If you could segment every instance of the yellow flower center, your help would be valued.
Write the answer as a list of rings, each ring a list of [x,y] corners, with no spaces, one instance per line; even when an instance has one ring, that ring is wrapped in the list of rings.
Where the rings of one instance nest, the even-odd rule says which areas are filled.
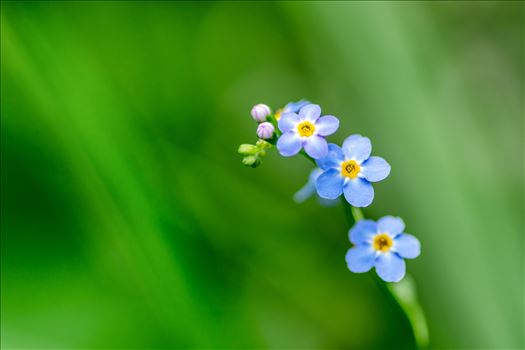
[[[358,175],[360,171],[360,167],[355,160],[350,160],[343,162],[341,166],[341,174],[346,177],[348,177],[351,179],[355,179]]]
[[[300,136],[304,136],[308,137],[312,135],[314,133],[315,129],[315,127],[311,122],[307,121],[303,121],[297,125],[298,133],[299,131]]]
[[[388,252],[392,246],[393,245],[393,241],[391,237],[387,234],[386,233],[382,233],[377,235],[376,235],[373,240],[373,248],[378,251],[384,252]]]
[[[281,118],[282,110],[283,109],[279,109],[279,111],[278,109],[274,115],[275,120],[277,120],[277,121]]]

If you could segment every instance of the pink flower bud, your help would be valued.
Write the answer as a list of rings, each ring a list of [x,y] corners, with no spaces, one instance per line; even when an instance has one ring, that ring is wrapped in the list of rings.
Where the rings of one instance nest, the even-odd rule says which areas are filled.
[[[274,127],[271,123],[267,122],[263,122],[258,126],[257,131],[257,136],[262,139],[270,139],[273,135],[274,131]]]
[[[252,108],[251,113],[252,116],[255,121],[259,122],[263,122],[265,121],[267,116],[271,114],[271,110],[270,109],[267,105],[263,104],[257,104]]]

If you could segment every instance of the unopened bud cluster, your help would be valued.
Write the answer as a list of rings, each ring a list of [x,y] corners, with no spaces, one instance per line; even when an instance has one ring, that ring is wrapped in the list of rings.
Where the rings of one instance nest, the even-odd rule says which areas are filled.
[[[256,134],[259,139],[255,145],[249,144],[242,144],[239,146],[238,153],[243,156],[242,163],[246,166],[252,167],[254,168],[260,165],[262,161],[262,157],[266,155],[265,149],[272,147],[275,143],[278,135],[276,135],[276,121],[269,106],[265,104],[258,104],[253,106],[250,113],[252,117],[258,124],[256,131]]]
[[[254,168],[260,165],[262,161],[261,158],[266,155],[266,149],[273,146],[267,142],[263,140],[258,140],[255,145],[249,144],[242,144],[239,146],[238,153],[243,157],[242,162],[245,166],[249,166]]]
[[[268,120],[271,120],[272,114],[270,107],[265,104],[256,104],[251,110],[251,116],[256,122],[260,123],[257,128],[256,133],[259,138],[268,140],[273,138],[275,130],[275,126]]]

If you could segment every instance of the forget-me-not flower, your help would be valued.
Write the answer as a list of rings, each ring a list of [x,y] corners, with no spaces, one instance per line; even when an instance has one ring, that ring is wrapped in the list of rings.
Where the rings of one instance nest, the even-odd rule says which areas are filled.
[[[384,179],[390,174],[390,166],[382,157],[370,157],[371,151],[371,143],[369,139],[360,135],[352,135],[345,139],[341,148],[334,144],[328,144],[328,153],[320,159],[317,159],[317,165],[325,172],[319,176],[316,182],[316,186],[319,196],[329,199],[334,199],[343,194],[345,198],[352,206],[359,207],[366,207],[372,203],[374,196],[374,192],[371,182],[376,182]]]
[[[301,108],[298,114],[293,112],[289,112],[282,115],[278,122],[278,126],[282,133],[277,142],[277,148],[282,156],[288,157],[295,155],[304,147],[305,152],[312,158],[317,159],[325,156],[328,152],[328,145],[324,137],[332,134],[339,128],[339,121],[336,117],[329,115],[321,117],[321,109],[319,105],[309,104]]]
[[[353,272],[358,273],[368,272],[371,268],[375,266],[376,271],[380,278],[387,282],[398,282],[404,277],[406,268],[404,259],[413,259],[420,255],[420,244],[419,240],[410,234],[404,233],[405,225],[402,219],[398,217],[386,216],[376,222],[369,220],[359,220],[349,232],[350,240],[355,246],[350,249],[346,255],[346,260],[348,268]]]

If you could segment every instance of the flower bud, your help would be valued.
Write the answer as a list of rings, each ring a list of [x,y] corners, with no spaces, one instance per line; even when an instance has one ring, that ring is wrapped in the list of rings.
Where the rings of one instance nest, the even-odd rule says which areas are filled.
[[[258,126],[257,131],[257,136],[262,139],[270,139],[273,135],[274,131],[274,127],[271,123],[267,122],[263,122]]]
[[[239,147],[238,152],[239,154],[244,155],[254,155],[259,151],[259,147],[249,144],[241,144]]]
[[[261,160],[256,156],[248,156],[243,158],[242,163],[246,166],[250,166],[254,168],[261,164]]]
[[[270,109],[267,105],[263,104],[257,104],[252,108],[251,113],[252,116],[255,121],[259,122],[263,122],[265,121],[267,116],[271,114],[271,110]]]

